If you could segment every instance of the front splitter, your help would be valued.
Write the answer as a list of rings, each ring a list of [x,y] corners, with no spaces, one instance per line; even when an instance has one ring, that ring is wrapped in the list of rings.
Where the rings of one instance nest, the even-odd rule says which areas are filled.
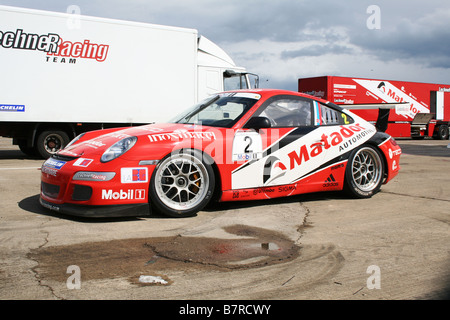
[[[47,201],[40,198],[40,204],[44,207],[52,211],[73,216],[84,217],[100,218],[115,217],[131,217],[150,216],[150,207],[148,203],[136,204],[117,205],[97,206],[91,206],[71,204],[55,204]]]

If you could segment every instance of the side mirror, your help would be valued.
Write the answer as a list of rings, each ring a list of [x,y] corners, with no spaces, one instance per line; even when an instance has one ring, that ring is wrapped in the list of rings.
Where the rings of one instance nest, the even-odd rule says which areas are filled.
[[[245,128],[258,130],[262,128],[270,128],[271,126],[270,120],[266,117],[253,117],[248,121],[244,127]]]

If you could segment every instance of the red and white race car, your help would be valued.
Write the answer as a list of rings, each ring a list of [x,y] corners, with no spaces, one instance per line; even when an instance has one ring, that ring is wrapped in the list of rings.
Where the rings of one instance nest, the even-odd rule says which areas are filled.
[[[260,89],[220,93],[201,102],[168,123],[87,132],[74,139],[66,148],[47,160],[42,166],[40,203],[46,208],[70,215],[100,217],[149,215],[151,208],[173,217],[193,216],[214,198],[220,201],[231,201],[265,199],[320,191],[345,190],[357,198],[369,198],[398,173],[401,150],[392,137],[377,130],[372,124],[332,103],[299,93],[279,90]]]

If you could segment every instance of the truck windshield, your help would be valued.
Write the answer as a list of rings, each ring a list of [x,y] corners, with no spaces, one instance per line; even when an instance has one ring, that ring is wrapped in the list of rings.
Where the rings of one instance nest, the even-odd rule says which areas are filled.
[[[245,75],[237,73],[238,74],[228,75],[229,76],[224,75],[224,91],[236,90],[243,89],[248,89],[248,87]]]
[[[210,126],[230,128],[260,99],[260,95],[249,93],[226,93],[224,94],[217,95],[204,100],[187,111],[171,120],[170,123],[191,124],[196,124]]]

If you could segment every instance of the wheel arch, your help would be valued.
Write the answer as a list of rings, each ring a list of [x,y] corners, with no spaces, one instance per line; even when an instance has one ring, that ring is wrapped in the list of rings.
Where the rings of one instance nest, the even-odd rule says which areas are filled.
[[[375,142],[377,141],[370,140],[369,141],[362,145],[361,147],[365,145],[369,145],[373,147],[378,151],[381,156],[381,158],[384,170],[383,171],[383,185],[384,183],[388,176],[388,165],[387,156],[383,150],[379,147],[379,143]]]
[[[187,147],[182,147],[178,149],[172,150],[161,158],[164,158],[174,152],[178,152],[184,150],[191,150],[200,154],[201,154],[202,160],[204,161],[212,167],[214,174],[215,182],[214,191],[213,195],[211,199],[213,201],[219,201],[222,195],[222,179],[220,171],[218,166],[216,162],[212,156],[208,153],[202,150],[197,148]]]
[[[165,152],[159,157],[160,159],[149,178],[149,202],[151,206],[155,206],[155,210],[172,217],[189,217],[194,215],[212,200],[217,198],[217,189],[220,195],[221,187],[219,171],[217,165],[211,156],[199,149],[188,147],[190,146],[182,146],[179,148],[173,149],[169,152]],[[209,171],[209,179],[211,183],[206,191],[206,194],[201,195],[200,201],[193,206],[188,208],[182,209],[172,206],[160,197],[160,195],[155,184],[159,170],[161,165],[166,165],[167,161],[170,163],[172,156],[176,156],[176,154],[182,154],[196,158],[203,163],[203,167],[205,171]]]
[[[385,155],[383,151],[379,147],[377,143],[372,141],[366,141],[366,142],[358,146],[352,150],[348,154],[348,162],[346,168],[345,174],[343,191],[349,195],[353,197],[360,198],[369,198],[378,192],[386,179],[387,175],[386,176],[387,169]],[[371,186],[369,189],[359,184],[355,179],[352,172],[353,160],[364,149],[371,149],[377,154],[371,156],[373,160],[374,156],[378,157],[382,175],[379,176],[379,178],[375,178],[376,184],[370,181],[369,182]],[[373,176],[369,179],[372,180]]]
[[[213,195],[211,200],[215,202],[219,201],[222,195],[222,179],[219,168],[215,160],[207,153],[201,150],[197,149],[195,149],[202,153],[202,158],[206,160],[208,164],[210,164],[213,169],[215,181],[215,183]]]

